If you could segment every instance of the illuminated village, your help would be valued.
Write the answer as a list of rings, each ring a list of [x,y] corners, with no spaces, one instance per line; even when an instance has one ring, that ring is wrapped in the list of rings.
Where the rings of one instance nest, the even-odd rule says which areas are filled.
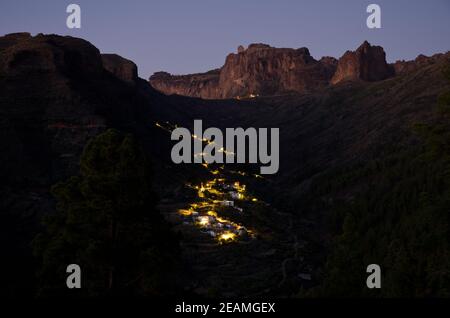
[[[259,200],[247,193],[246,185],[234,180],[230,181],[225,178],[225,174],[234,174],[240,176],[249,176],[248,172],[229,170],[225,170],[224,165],[215,169],[206,163],[201,164],[214,178],[196,185],[186,184],[186,187],[195,191],[196,195],[195,199],[185,208],[177,210],[182,219],[183,225],[196,227],[203,233],[220,244],[250,240],[256,236],[254,231],[247,228],[243,225],[233,221],[229,218],[220,215],[220,212],[225,212],[229,215],[234,216],[245,213],[243,205],[255,204]],[[167,123],[155,123],[157,127],[170,132],[178,126]],[[257,174],[253,174],[252,177],[259,178],[264,178]],[[207,140],[201,140],[207,143],[213,143],[213,141]],[[193,139],[199,138],[192,134]]]
[[[227,243],[239,240],[247,240],[253,238],[255,234],[244,226],[220,216],[218,211],[226,209],[232,213],[244,213],[243,208],[239,207],[239,202],[250,201],[256,202],[258,199],[246,197],[246,187],[238,182],[231,183],[227,183],[224,178],[215,178],[203,184],[197,185],[186,185],[197,191],[197,202],[191,203],[187,209],[179,209],[179,214],[183,216],[183,223],[186,225],[192,225],[197,227],[204,233],[215,239],[220,243]]]

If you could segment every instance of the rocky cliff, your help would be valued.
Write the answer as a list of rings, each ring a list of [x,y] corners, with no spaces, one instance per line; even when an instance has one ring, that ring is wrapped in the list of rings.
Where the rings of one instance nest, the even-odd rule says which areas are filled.
[[[393,76],[413,71],[436,62],[443,54],[439,54],[429,57],[419,55],[414,61],[398,61],[392,64],[386,63],[386,54],[382,46],[373,46],[366,41],[354,51],[348,51],[338,60],[332,57],[323,57],[319,60],[315,60],[310,54],[307,48],[292,49],[288,48],[275,48],[265,44],[252,44],[246,49],[240,45],[236,53],[228,54],[223,67],[204,73],[184,75],[174,75],[164,72],[158,72],[150,77],[149,82],[156,89],[168,95],[176,94],[207,99],[243,98],[247,97],[284,94],[291,92],[306,93],[316,91],[324,87],[348,81],[366,81],[370,82],[383,80]]]
[[[337,62],[334,58],[328,57],[317,61],[310,54],[307,48],[292,49],[288,48],[275,48],[265,44],[252,44],[246,49],[239,47],[238,52],[229,54],[222,68],[201,74],[175,76],[164,72],[159,72],[150,77],[150,83],[153,87],[166,94],[175,94],[212,99],[246,97],[260,95],[275,95],[290,92],[310,92],[326,86],[334,73]]]
[[[205,73],[182,75],[172,75],[166,72],[158,72],[151,76],[150,82],[153,87],[166,94],[169,95],[175,94],[187,96],[200,97],[206,99],[220,98],[219,81],[220,73],[220,69],[216,69]]]
[[[355,51],[347,51],[339,60],[336,71],[331,81],[331,84],[336,84],[340,82],[347,81],[361,80],[368,81],[375,81],[382,80],[394,75],[394,70],[386,61],[386,56],[383,48],[379,46],[372,46],[366,41]]]
[[[294,49],[278,48],[274,48],[264,44],[252,44],[245,50],[240,53],[234,54],[229,54],[226,59],[225,63],[220,72],[219,81],[220,93],[219,98],[227,98],[239,96],[258,95],[273,95],[296,91],[297,92],[310,92],[327,85],[332,73],[329,69],[329,64],[325,65],[320,62],[315,60],[310,54],[307,48]]]

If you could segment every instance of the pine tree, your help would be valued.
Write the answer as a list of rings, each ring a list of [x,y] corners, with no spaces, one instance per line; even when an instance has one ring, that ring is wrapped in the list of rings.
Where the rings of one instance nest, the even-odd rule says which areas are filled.
[[[157,199],[152,189],[152,179],[149,160],[131,135],[126,135],[114,130],[109,130],[90,141],[85,148],[80,161],[80,174],[55,185],[51,190],[57,201],[57,212],[44,220],[45,230],[34,239],[34,249],[42,264],[38,275],[40,279],[39,291],[40,295],[108,296],[113,295],[164,295],[174,291],[173,280],[177,265],[178,242],[168,225],[155,207]],[[73,263],[78,264],[82,272],[82,288],[75,291],[66,288],[66,266]]]

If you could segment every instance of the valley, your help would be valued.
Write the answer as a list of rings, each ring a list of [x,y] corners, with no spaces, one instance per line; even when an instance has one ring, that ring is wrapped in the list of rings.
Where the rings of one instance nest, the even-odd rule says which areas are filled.
[[[366,43],[342,57],[340,68],[334,59],[314,60],[306,49],[274,51],[271,47],[256,45],[232,56],[223,75],[242,65],[252,68],[255,80],[247,79],[256,87],[229,86],[225,80],[226,94],[221,95],[208,84],[190,87],[191,78],[160,77],[158,83],[168,90],[162,93],[138,77],[135,63],[115,55],[103,56],[95,46],[85,40],[54,35],[31,35],[23,33],[0,37],[0,121],[2,150],[0,174],[2,178],[0,208],[2,220],[0,247],[6,254],[1,273],[8,273],[3,285],[10,295],[35,295],[37,263],[30,243],[42,230],[42,219],[57,215],[57,203],[51,191],[53,185],[79,175],[81,157],[90,140],[111,128],[134,137],[151,161],[152,185],[158,197],[158,210],[179,237],[182,273],[175,276],[186,294],[213,297],[287,296],[354,296],[361,297],[446,295],[448,252],[444,244],[448,233],[448,181],[444,172],[448,167],[448,116],[442,112],[450,86],[444,71],[449,63],[449,53],[389,65],[384,61],[384,50]],[[204,127],[231,128],[280,128],[279,171],[272,175],[262,175],[256,164],[174,164],[170,155],[174,142],[169,139],[174,127],[185,127],[193,132],[194,119],[202,119]],[[385,265],[387,287],[377,294],[361,288],[367,262]],[[297,62],[299,77],[284,77],[286,87],[273,87],[278,77],[266,81],[271,72],[265,72],[291,57]],[[217,71],[200,76],[214,83]],[[415,277],[415,289],[404,282],[405,277]],[[245,56],[253,54],[259,58],[246,60]],[[277,74],[288,74],[282,66]],[[429,228],[440,229],[430,233]]]
[[[245,297],[269,295],[280,292],[279,288],[284,288],[287,279],[298,284],[304,283],[308,284],[312,274],[304,272],[311,269],[304,258],[300,262],[298,250],[300,245],[296,235],[293,231],[292,215],[280,212],[261,199],[255,197],[244,182],[250,179],[258,184],[266,181],[264,176],[244,171],[228,170],[225,165],[203,163],[202,166],[210,176],[198,184],[187,183],[184,190],[190,202],[166,202],[160,206],[169,220],[182,235],[182,244],[185,258],[192,268],[195,279],[191,287],[196,294],[212,297]],[[163,124],[156,122],[156,126],[170,133],[177,126],[167,122]],[[274,228],[273,222],[277,222],[277,229]],[[194,134],[191,139],[197,139]],[[290,265],[290,270],[285,269]]]

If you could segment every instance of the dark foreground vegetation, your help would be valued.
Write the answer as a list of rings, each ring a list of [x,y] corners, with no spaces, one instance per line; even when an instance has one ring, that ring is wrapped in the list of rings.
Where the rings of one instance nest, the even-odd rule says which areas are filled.
[[[335,236],[323,272],[321,285],[313,290],[309,295],[328,296],[428,297],[433,296],[450,297],[450,90],[440,96],[435,110],[436,116],[434,121],[428,124],[417,123],[411,127],[411,134],[417,135],[419,142],[413,147],[399,147],[381,157],[343,171],[336,171],[315,182],[309,195],[311,207],[313,198],[322,196],[325,192],[331,198],[328,207],[330,212],[329,226]],[[365,284],[366,274],[364,270],[367,264],[383,264],[383,284],[381,290],[369,290]],[[350,198],[339,198],[339,191],[352,186],[364,185],[356,190]],[[450,67],[444,71],[450,82]]]
[[[178,238],[171,232],[169,226],[156,209],[157,198],[152,187],[153,180],[150,163],[144,152],[131,135],[125,135],[113,130],[108,130],[90,141],[82,154],[80,164],[80,174],[57,184],[51,189],[57,201],[57,212],[44,218],[45,230],[34,239],[34,251],[39,260],[38,292],[39,296],[60,296],[65,295],[90,296],[168,296],[176,294],[177,288],[175,276],[180,268]],[[81,267],[83,276],[83,288],[71,290],[66,287],[66,267],[70,264],[76,264]]]

